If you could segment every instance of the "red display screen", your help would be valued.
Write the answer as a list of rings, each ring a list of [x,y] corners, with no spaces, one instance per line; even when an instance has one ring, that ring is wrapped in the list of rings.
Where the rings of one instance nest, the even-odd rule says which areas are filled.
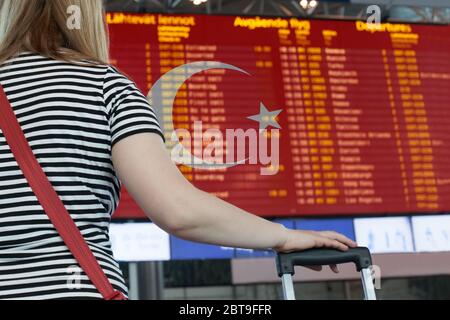
[[[189,75],[177,74],[167,77],[162,87],[162,105],[152,107],[162,109],[165,116],[162,125],[167,133],[167,128],[183,128],[194,135],[194,121],[202,121],[202,130],[217,129],[227,138],[227,130],[243,129],[258,132],[260,124],[248,117],[260,115],[260,106],[264,105],[268,112],[280,112],[265,119],[275,120],[281,128],[269,127],[256,143],[259,149],[266,140],[267,154],[257,155],[254,164],[249,161],[231,167],[212,170],[181,165],[180,170],[195,185],[241,208],[262,216],[352,215],[442,212],[450,210],[450,108],[450,26],[440,26],[396,24],[368,25],[363,22],[199,15],[177,16],[152,14],[142,15],[110,13],[108,19],[111,37],[112,63],[131,77],[146,94],[156,81],[178,66],[201,61],[213,61],[226,63],[242,70],[214,69]],[[124,192],[116,217],[138,218],[143,216],[142,212]],[[279,141],[279,159],[268,163],[266,156],[276,148],[270,143],[275,134]],[[172,108],[164,99],[176,91],[176,98]],[[262,167],[274,171],[269,175],[261,175]],[[180,87],[174,85],[181,78],[185,82]],[[229,141],[224,139],[224,145],[229,147]]]

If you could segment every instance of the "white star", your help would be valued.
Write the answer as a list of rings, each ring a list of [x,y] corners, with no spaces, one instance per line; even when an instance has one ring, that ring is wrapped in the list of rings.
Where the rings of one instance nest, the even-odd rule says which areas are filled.
[[[278,129],[282,129],[276,118],[282,111],[282,109],[274,111],[268,111],[265,105],[261,101],[260,108],[260,113],[256,115],[248,117],[248,119],[258,122],[259,122],[259,129],[264,131],[267,127],[271,126]]]

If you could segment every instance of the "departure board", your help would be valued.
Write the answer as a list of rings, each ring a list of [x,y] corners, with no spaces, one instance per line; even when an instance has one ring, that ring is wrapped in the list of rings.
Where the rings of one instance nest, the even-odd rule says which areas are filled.
[[[228,137],[227,131],[262,132],[255,143],[257,148],[269,146],[265,152],[256,155],[253,163],[247,154],[242,154],[236,165],[211,169],[179,164],[180,170],[194,185],[248,211],[265,217],[288,216],[402,214],[445,212],[450,210],[450,26],[392,24],[370,25],[360,21],[313,20],[236,16],[174,15],[109,13],[107,17],[110,30],[112,63],[133,79],[145,94],[163,77],[162,104],[152,106],[165,114],[162,123],[169,144],[172,138],[170,128],[181,128],[194,135],[213,128]],[[124,191],[116,217],[140,217],[144,214]],[[222,63],[236,68],[207,68],[194,74],[178,73],[168,76],[173,69],[197,62],[207,64]],[[270,120],[261,128],[261,123],[262,118]],[[261,174],[263,167],[273,173]],[[224,139],[223,144],[229,147],[231,141]],[[168,97],[176,94],[173,104]],[[206,142],[197,147],[204,150]]]

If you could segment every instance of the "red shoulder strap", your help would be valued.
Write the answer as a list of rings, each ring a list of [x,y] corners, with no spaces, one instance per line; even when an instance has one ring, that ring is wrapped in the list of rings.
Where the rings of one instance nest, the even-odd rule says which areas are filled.
[[[59,233],[64,242],[89,278],[105,300],[124,300],[125,298],[121,292],[115,291],[73,220],[51,184],[32,151],[4,91],[0,84],[0,126],[14,156],[18,164],[29,184],[49,218]]]

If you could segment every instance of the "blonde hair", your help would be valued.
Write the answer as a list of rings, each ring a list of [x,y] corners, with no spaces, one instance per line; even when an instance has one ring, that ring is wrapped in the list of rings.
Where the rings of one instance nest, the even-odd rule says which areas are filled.
[[[24,51],[29,51],[38,53],[44,56],[60,60],[78,62],[86,59],[97,64],[109,64],[109,42],[102,0],[0,0],[0,64]],[[80,28],[69,28],[68,23],[71,13],[70,9],[75,7],[79,9],[81,20]]]

